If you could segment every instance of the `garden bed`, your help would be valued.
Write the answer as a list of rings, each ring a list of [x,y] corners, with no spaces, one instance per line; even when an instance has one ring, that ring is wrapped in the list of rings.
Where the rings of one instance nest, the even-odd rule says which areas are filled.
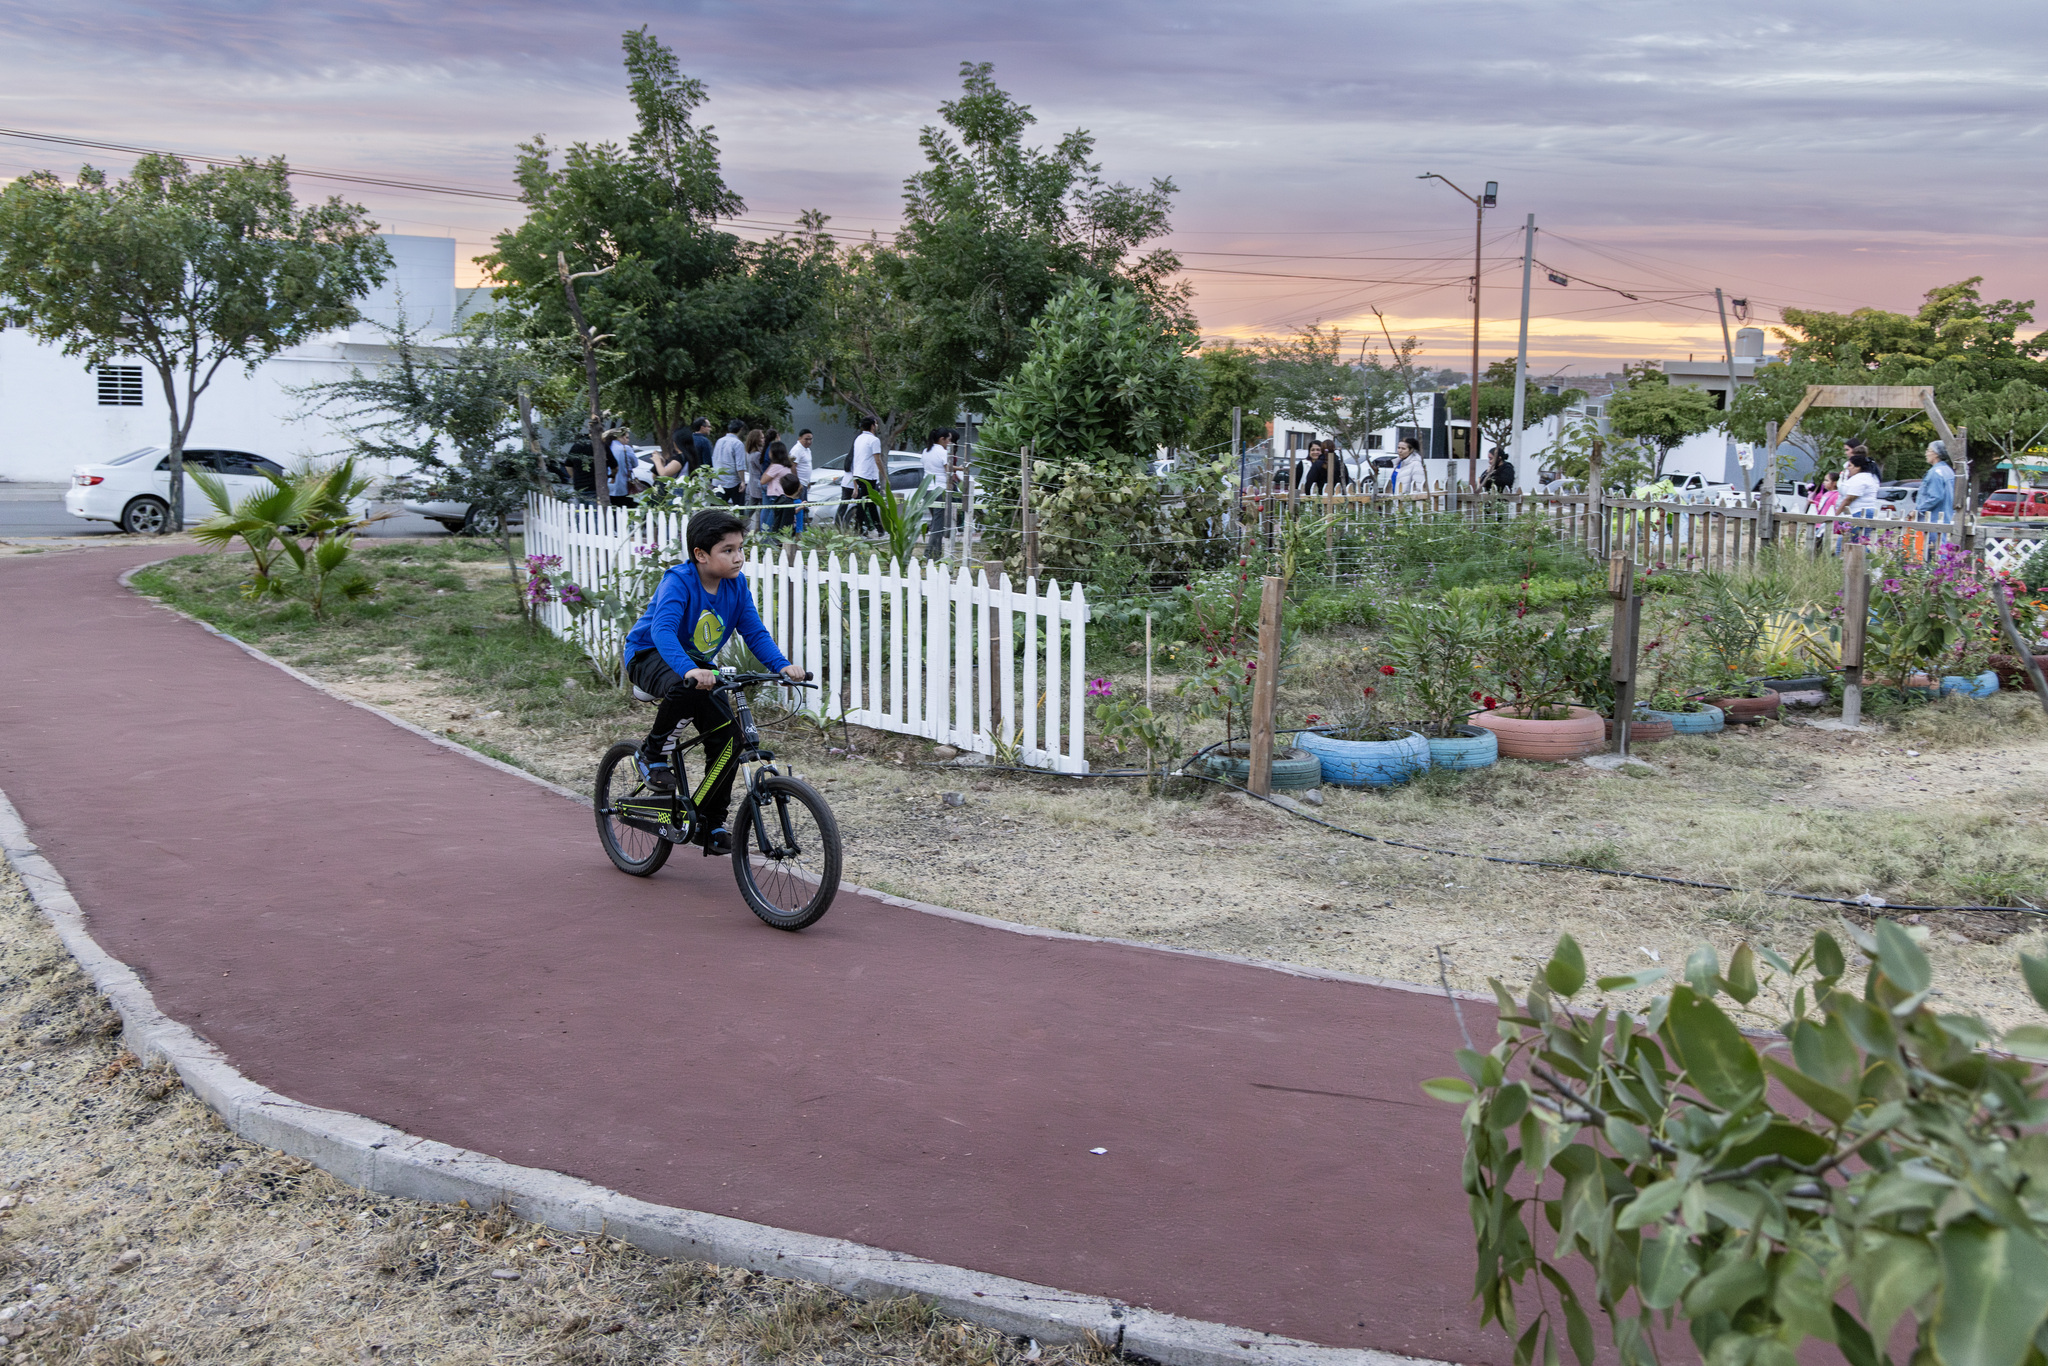
[[[1681,961],[1701,938],[1728,952],[1743,936],[1790,944],[1835,910],[1751,894],[1728,896],[1583,873],[1521,870],[1359,841],[1211,787],[1198,796],[1148,797],[1142,781],[1008,776],[938,766],[930,743],[887,733],[782,727],[771,743],[828,792],[846,835],[848,880],[885,891],[1027,923],[1433,984],[1443,943],[1456,985],[1481,989],[1487,976],[1526,977],[1562,929],[1577,935],[1596,975]],[[1506,762],[1480,772],[1431,774],[1391,793],[1325,792],[1324,819],[1372,834],[1465,850],[1896,901],[1989,902],[2048,884],[2048,732],[2030,698],[2005,694],[1985,702],[1959,699],[1914,709],[1882,736],[1838,735],[1778,724],[1658,744],[1649,770]],[[484,549],[446,543],[371,548],[365,562],[385,583],[372,602],[340,608],[330,625],[240,603],[232,561],[200,558],[137,579],[345,692],[580,790],[606,744],[645,725],[646,711],[596,683],[574,650],[520,627],[504,570]],[[1961,961],[1945,974],[1961,1007],[2009,1021],[2031,1010],[2011,970],[2015,917],[1940,916],[1930,948]],[[1357,668],[1358,635],[1341,631],[1305,646],[1282,703],[1298,716],[1328,680]],[[1129,658],[1113,689],[1140,689],[1142,661]],[[1128,760],[1098,746],[1098,765]]]

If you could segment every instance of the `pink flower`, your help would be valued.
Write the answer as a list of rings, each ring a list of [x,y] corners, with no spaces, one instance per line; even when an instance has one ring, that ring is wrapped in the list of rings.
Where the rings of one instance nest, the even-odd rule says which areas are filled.
[[[1113,692],[1112,686],[1106,678],[1097,678],[1089,681],[1087,688],[1087,697],[1092,698],[1108,698]]]

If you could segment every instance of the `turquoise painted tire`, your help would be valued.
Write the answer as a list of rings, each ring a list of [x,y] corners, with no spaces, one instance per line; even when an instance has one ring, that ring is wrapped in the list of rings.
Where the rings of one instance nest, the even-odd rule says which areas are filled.
[[[1977,698],[1987,698],[2000,689],[1997,674],[1991,670],[1975,676],[1943,676],[1940,681],[1940,695],[1944,697],[1958,693]]]
[[[1483,768],[1495,764],[1498,758],[1498,738],[1492,730],[1474,726],[1460,726],[1456,736],[1448,738],[1431,737],[1427,739],[1431,767],[1453,771]]]
[[[1345,787],[1376,787],[1397,785],[1428,769],[1431,763],[1431,744],[1418,732],[1408,732],[1395,740],[1363,742],[1341,740],[1305,731],[1297,737],[1297,747],[1319,758],[1322,781]]]
[[[1718,733],[1724,729],[1725,717],[1720,707],[1706,706],[1699,712],[1675,712],[1646,709],[1642,713],[1652,718],[1671,722],[1675,735]]]
[[[1274,754],[1271,770],[1271,788],[1275,791],[1299,791],[1318,787],[1323,780],[1320,761],[1317,756],[1295,749]],[[1249,759],[1211,753],[1199,760],[1198,771],[1242,786],[1248,782],[1250,769]]]

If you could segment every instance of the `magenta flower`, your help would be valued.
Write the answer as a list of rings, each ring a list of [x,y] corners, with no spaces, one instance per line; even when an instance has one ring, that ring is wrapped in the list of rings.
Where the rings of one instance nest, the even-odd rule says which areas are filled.
[[[1089,681],[1087,685],[1086,695],[1092,699],[1105,699],[1111,696],[1113,691],[1112,686],[1106,678],[1097,678]]]

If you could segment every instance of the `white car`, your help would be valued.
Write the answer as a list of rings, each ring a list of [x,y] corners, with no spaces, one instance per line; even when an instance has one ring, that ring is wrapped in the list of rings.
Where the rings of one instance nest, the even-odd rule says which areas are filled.
[[[166,448],[149,445],[104,463],[77,466],[63,502],[67,513],[85,520],[115,523],[125,533],[154,534],[163,530],[169,518],[169,454]],[[271,486],[265,473],[285,474],[283,467],[263,457],[240,451],[200,449],[185,451],[184,508],[188,526],[212,514],[213,508],[192,477],[194,470],[218,474],[233,501]]]

